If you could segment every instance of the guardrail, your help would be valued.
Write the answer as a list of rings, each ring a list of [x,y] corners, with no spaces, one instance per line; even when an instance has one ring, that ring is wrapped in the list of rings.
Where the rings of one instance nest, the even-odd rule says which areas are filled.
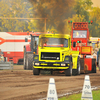
[[[13,63],[11,62],[0,62],[0,70],[7,69],[13,70]]]

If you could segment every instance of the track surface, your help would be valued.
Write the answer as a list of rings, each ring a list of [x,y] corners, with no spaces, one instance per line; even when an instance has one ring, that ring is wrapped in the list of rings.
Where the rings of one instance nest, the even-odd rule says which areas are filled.
[[[23,70],[23,65],[14,65],[14,69],[12,73],[10,70],[0,70],[0,100],[37,100],[46,97],[48,88],[49,80],[50,78],[54,78],[55,80],[55,81],[57,92],[58,95],[67,93],[71,91],[73,91],[82,90],[84,81],[84,76],[87,75],[87,74],[83,74],[76,76],[66,76],[63,74],[56,73],[53,75],[44,75],[34,76],[32,72],[32,70]],[[97,73],[92,73],[88,74],[90,76],[91,86],[100,86],[100,71],[97,71]]]

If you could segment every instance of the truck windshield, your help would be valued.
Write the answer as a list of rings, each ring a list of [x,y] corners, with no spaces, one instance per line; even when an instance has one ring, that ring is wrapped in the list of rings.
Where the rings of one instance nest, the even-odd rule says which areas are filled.
[[[52,38],[42,37],[40,40],[40,44],[38,45],[45,47],[68,47],[68,39],[62,38]]]
[[[37,43],[38,46],[39,41],[39,37],[36,37],[34,38]]]
[[[86,38],[87,36],[87,30],[73,30],[73,38]]]
[[[32,42],[33,46],[33,49],[36,49],[38,45],[39,41],[39,37],[38,36],[34,36],[36,37],[33,37],[33,44]]]

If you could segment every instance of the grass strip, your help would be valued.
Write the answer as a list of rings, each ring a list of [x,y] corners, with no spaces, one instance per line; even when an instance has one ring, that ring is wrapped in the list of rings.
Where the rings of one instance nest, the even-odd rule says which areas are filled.
[[[80,94],[75,94],[64,97],[59,98],[58,100],[81,100],[81,97],[82,93],[78,93]],[[92,92],[93,100],[100,100],[100,90],[95,90],[93,91]]]

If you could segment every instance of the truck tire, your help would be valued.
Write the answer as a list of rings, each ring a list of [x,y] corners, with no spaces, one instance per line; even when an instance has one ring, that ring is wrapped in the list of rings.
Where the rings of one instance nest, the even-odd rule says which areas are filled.
[[[33,64],[33,54],[31,53],[27,53],[26,56],[27,56],[26,59],[26,69],[28,70],[32,70]]]
[[[78,61],[78,70],[77,68],[78,72],[77,74],[80,75],[81,68],[80,61]]]
[[[72,76],[72,63],[70,61],[70,67],[67,69],[65,69],[65,76]]]
[[[40,70],[38,68],[34,68],[33,66],[33,75],[39,75],[40,74]]]
[[[23,63],[24,67],[24,70],[26,70],[26,49],[24,47],[24,59]]]
[[[93,63],[92,68],[92,73],[96,73],[96,63],[94,62],[95,63],[91,62]]]
[[[99,72],[100,70],[100,54],[98,58],[98,62]]]
[[[94,66],[92,70],[92,73],[96,73],[96,66]]]
[[[72,69],[72,75],[80,75],[80,61],[78,59],[77,64],[77,69]]]

